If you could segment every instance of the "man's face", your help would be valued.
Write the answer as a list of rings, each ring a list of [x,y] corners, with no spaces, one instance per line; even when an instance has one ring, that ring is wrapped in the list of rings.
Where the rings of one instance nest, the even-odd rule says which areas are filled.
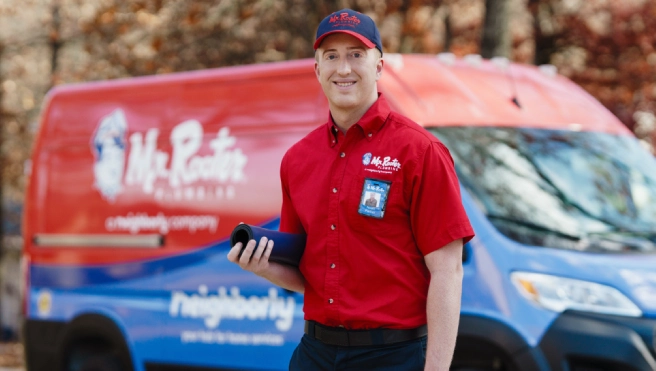
[[[372,104],[377,98],[376,82],[381,77],[383,62],[377,49],[369,49],[363,43],[353,36],[342,33],[336,33],[325,38],[317,50],[315,66],[315,72],[332,109],[339,109],[346,110],[357,109],[366,104]]]

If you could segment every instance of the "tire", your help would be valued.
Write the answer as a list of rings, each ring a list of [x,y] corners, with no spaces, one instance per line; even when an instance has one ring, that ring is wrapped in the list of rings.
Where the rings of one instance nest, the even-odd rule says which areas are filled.
[[[519,371],[512,361],[512,358],[505,353],[501,348],[494,344],[480,339],[468,337],[460,337],[457,342],[450,370],[453,371]]]
[[[65,367],[64,371],[121,371],[126,369],[123,365],[118,355],[113,353],[110,349],[106,347],[85,345],[73,348],[67,361]]]

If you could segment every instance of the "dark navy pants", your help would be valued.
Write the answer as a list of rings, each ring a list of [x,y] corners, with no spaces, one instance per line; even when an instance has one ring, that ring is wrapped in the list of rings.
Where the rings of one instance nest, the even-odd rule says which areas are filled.
[[[325,344],[318,340],[305,335],[291,357],[289,371],[342,371],[351,370],[402,371],[423,371],[425,362],[427,336],[408,341],[386,345],[344,347]]]

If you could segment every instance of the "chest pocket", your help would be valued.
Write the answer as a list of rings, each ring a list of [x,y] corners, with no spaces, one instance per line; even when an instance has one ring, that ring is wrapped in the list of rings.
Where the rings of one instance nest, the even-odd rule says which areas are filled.
[[[383,236],[394,235],[401,225],[399,223],[409,224],[407,204],[403,196],[403,182],[399,180],[391,180],[373,177],[357,176],[352,184],[346,206],[348,209],[346,213],[350,227],[361,233]],[[385,201],[384,210],[380,206]],[[386,193],[386,202],[382,193]]]

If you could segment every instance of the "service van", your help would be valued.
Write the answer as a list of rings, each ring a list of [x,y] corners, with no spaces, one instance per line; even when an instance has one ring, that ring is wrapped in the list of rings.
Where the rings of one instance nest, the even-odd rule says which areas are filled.
[[[313,59],[309,59],[55,87],[48,95],[33,151],[24,220],[25,312],[24,338],[28,371],[284,370],[303,332],[302,295],[283,290],[227,261],[230,231],[240,222],[277,230],[281,203],[279,165],[285,150],[328,118],[328,105],[313,71]],[[452,370],[656,370],[656,160],[621,122],[592,97],[549,66],[536,67],[471,56],[385,54],[385,70],[378,86],[393,108],[426,128],[450,149],[461,182],[462,199],[477,236],[464,247],[464,272],[461,317]]]

